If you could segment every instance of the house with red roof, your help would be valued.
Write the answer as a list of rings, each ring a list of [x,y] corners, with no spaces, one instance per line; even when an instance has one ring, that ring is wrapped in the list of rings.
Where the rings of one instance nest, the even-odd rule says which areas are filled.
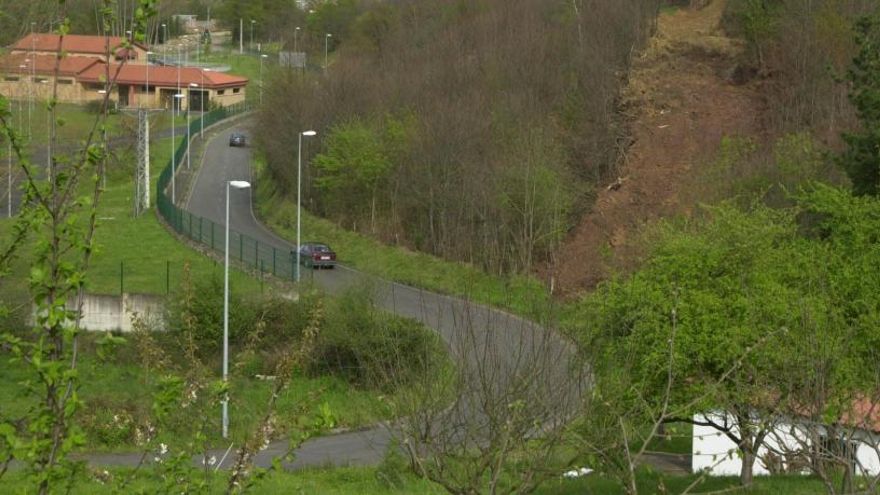
[[[82,104],[103,99],[109,81],[115,81],[110,97],[119,107],[168,108],[188,108],[195,111],[244,102],[248,81],[245,77],[194,67],[151,65],[147,60],[147,48],[136,44],[123,49],[123,39],[114,37],[67,35],[62,38],[54,34],[36,33],[23,38],[10,47],[8,54],[0,58],[0,93],[14,99],[27,98],[48,99],[55,89],[59,101]],[[113,56],[107,61],[108,45]],[[62,55],[59,59],[59,45]]]

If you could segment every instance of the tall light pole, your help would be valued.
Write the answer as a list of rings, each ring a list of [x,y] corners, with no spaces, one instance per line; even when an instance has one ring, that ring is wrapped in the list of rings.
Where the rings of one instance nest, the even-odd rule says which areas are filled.
[[[35,74],[36,61],[35,44],[36,37],[35,34],[35,22],[30,22],[31,30],[32,45],[31,60],[31,80],[29,86],[30,91],[29,91],[28,120],[28,137],[30,138],[32,134],[31,117],[32,109],[34,102],[34,95],[35,89],[34,84],[36,79]]]
[[[8,139],[8,158],[7,162],[8,170],[8,181],[7,200],[8,218],[12,218],[12,184],[13,180],[12,173],[12,152],[13,154],[12,140]]]
[[[100,89],[96,92],[101,96],[101,103],[102,113],[106,112],[108,106],[110,101],[108,97],[108,89]],[[102,130],[102,144],[104,155],[105,157],[108,150],[107,149],[107,142],[106,125]],[[101,168],[102,174],[102,187],[106,190],[106,160]],[[108,86],[105,81],[105,88],[109,87]]]
[[[294,36],[294,53],[297,53],[297,35],[301,28],[298,26],[295,27]]]
[[[187,168],[190,168],[191,164],[190,143],[191,137],[191,133],[190,129],[191,125],[191,120],[190,118],[192,103],[193,88],[197,88],[199,84],[195,83],[190,83],[189,85],[187,103],[187,149]]]
[[[225,226],[225,245],[224,254],[225,258],[224,279],[223,334],[223,380],[224,384],[228,384],[228,357],[229,353],[228,346],[228,338],[229,286],[229,251],[230,221],[229,208],[230,188],[245,189],[250,187],[250,182],[234,180],[227,182],[226,193]],[[222,438],[228,438],[228,391],[222,401]]]
[[[240,18],[239,33],[239,54],[243,54],[243,18]]]
[[[330,33],[326,33],[325,38],[325,48],[324,67],[325,71],[328,65],[328,50],[329,40],[332,36],[332,34]]]
[[[250,51],[253,51],[253,47],[254,41],[253,42],[254,34],[254,28],[256,21],[252,19],[250,22],[251,29],[250,36],[250,45],[249,47]]]
[[[146,54],[147,59],[146,62],[146,90],[148,101],[148,107],[151,107],[152,94],[150,92],[149,78],[150,56],[154,54],[152,51],[147,51]]]
[[[174,95],[174,100],[172,100],[172,156],[171,162],[172,170],[171,178],[172,194],[172,204],[176,204],[176,184],[175,180],[177,163],[176,162],[176,139],[175,132],[176,122],[175,107],[181,104],[183,95],[179,93],[179,87],[178,89],[178,93]]]
[[[259,87],[260,85],[259,102],[262,106],[263,98],[263,61],[269,56],[265,54],[260,54],[260,74]]]
[[[314,130],[308,130],[299,133],[298,148],[298,161],[297,184],[297,231],[296,254],[296,281],[300,281],[300,257],[301,235],[301,183],[302,155],[301,151],[302,145],[302,137],[305,136],[309,137],[317,135]]]
[[[167,65],[167,43],[168,39],[167,30],[167,24],[164,23],[160,25],[163,29],[164,36],[163,37],[163,66]]]

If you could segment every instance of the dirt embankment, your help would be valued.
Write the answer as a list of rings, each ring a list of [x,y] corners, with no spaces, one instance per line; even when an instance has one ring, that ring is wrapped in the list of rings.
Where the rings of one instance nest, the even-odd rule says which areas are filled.
[[[700,167],[712,160],[724,135],[755,136],[761,132],[761,101],[756,84],[738,66],[744,48],[740,41],[726,37],[719,26],[726,1],[714,0],[703,8],[682,9],[661,14],[657,33],[641,56],[634,61],[623,99],[623,108],[630,120],[632,144],[619,168],[618,177],[600,190],[593,208],[572,231],[562,246],[557,264],[553,270],[555,292],[570,296],[593,287],[617,268],[626,270],[638,263],[637,234],[645,224],[662,217],[690,210],[688,188],[701,186],[692,179],[699,176]]]

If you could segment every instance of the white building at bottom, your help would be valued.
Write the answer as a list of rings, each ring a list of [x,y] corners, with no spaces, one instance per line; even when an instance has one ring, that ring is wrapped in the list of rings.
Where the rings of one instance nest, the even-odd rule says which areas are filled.
[[[836,439],[828,437],[828,427],[786,417],[773,420],[771,430],[759,449],[753,472],[756,476],[782,472],[792,472],[809,473],[810,468],[811,450],[829,458],[844,455],[853,456],[855,472],[860,475],[880,476],[880,436],[878,432],[854,427],[838,428],[839,433]],[[723,432],[710,426],[694,425],[692,443],[692,472],[708,471],[713,476],[739,476],[742,465],[742,460],[736,444]],[[694,422],[704,422],[708,419],[717,424],[736,424],[730,415],[721,411],[694,415]],[[734,425],[732,432],[736,437],[739,433]]]

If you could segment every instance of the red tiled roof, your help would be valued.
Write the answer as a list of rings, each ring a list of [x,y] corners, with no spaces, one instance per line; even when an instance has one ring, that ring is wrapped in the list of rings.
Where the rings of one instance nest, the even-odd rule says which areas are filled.
[[[24,53],[15,53],[0,57],[0,70],[7,73],[34,73],[42,75],[52,75],[55,71],[57,59],[56,55],[32,55]],[[60,60],[59,71],[59,75],[64,76],[75,76],[94,65],[103,66],[104,64],[101,59],[90,57],[64,57]],[[22,69],[20,65],[26,65],[27,69]]]
[[[107,36],[73,35],[68,34],[63,37],[62,51],[70,53],[102,55],[107,52]],[[59,40],[59,35],[48,33],[33,33],[26,36],[18,41],[12,46],[12,50],[54,52],[58,52]],[[124,38],[110,36],[109,41],[110,51],[114,53],[123,45]],[[136,45],[145,48],[141,45],[136,43]]]
[[[245,86],[248,82],[248,78],[223,73],[188,67],[154,66],[129,64],[123,65],[117,77],[116,72],[119,64],[110,64],[110,78],[116,77],[116,83],[126,85],[145,85],[148,77],[150,85],[169,87],[176,87],[178,83],[178,73],[180,87],[187,87],[190,83],[203,84],[207,88],[216,89]],[[103,66],[94,66],[80,74],[78,79],[83,82],[103,82],[105,75],[105,70]]]

